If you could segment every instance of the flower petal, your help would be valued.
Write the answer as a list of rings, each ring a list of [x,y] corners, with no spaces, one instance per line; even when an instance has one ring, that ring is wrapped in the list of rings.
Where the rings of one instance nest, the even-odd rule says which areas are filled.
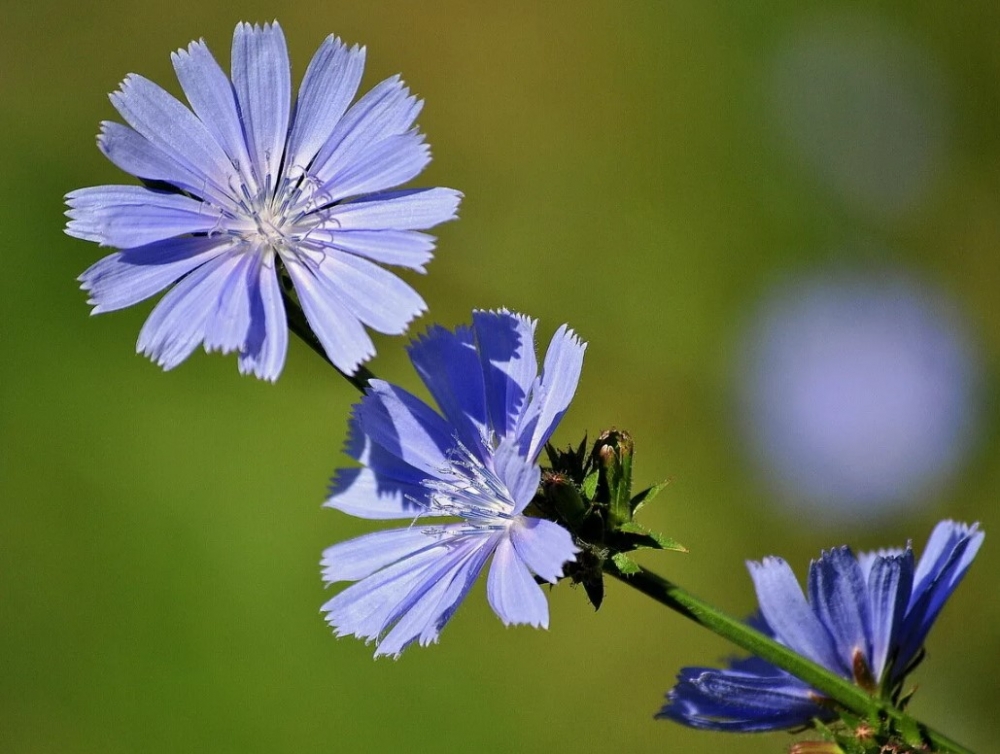
[[[365,230],[344,231],[324,229],[310,231],[310,238],[323,246],[333,247],[380,263],[401,266],[424,273],[424,265],[432,259],[435,246],[435,237],[418,231],[394,230],[369,231]]]
[[[241,374],[251,373],[262,380],[275,381],[282,370],[286,357],[288,342],[288,331],[286,315],[272,255],[257,254],[256,259],[256,268],[249,279],[250,326],[239,356],[239,370]]]
[[[336,367],[347,374],[353,374],[361,363],[371,358],[375,352],[374,345],[356,315],[330,294],[327,286],[313,268],[291,258],[284,258],[284,263],[291,277],[307,320],[331,361]]]
[[[208,233],[221,227],[223,213],[220,209],[182,194],[155,191],[139,186],[121,186],[107,185],[76,190],[65,196],[69,208],[66,214],[70,219],[65,232],[75,237],[122,249],[134,248],[176,236],[195,233]]]
[[[982,544],[985,534],[978,529],[978,524],[969,525],[944,520],[936,527],[916,568],[913,591],[904,621],[900,629],[899,654],[894,666],[899,672],[903,672],[922,646],[930,629],[947,600],[961,581]]]
[[[531,501],[538,490],[541,470],[535,462],[521,456],[512,438],[503,438],[493,453],[493,465],[497,475],[503,482],[514,504],[511,514],[516,515],[521,513]]]
[[[394,618],[407,609],[416,598],[410,596],[440,572],[442,562],[447,568],[458,551],[441,544],[433,547],[422,547],[377,571],[342,591],[324,604],[321,609],[327,616],[327,621],[335,630],[338,637],[349,634],[364,639],[375,639],[381,635]]]
[[[422,102],[412,95],[396,75],[379,83],[348,110],[318,152],[310,172],[317,185],[325,185],[346,166],[357,162],[357,157],[371,144],[385,138],[403,133],[411,128],[422,107]]]
[[[186,50],[177,50],[171,57],[177,77],[194,112],[225,153],[251,195],[256,195],[258,188],[232,84],[204,42],[191,42]],[[233,194],[239,196],[234,187]]]
[[[895,647],[895,640],[905,613],[912,587],[914,564],[912,550],[908,549],[900,554],[877,556],[871,566],[867,582],[871,608],[872,642],[871,671],[876,679],[882,679],[886,665]]]
[[[375,639],[394,623],[398,623],[378,645],[376,656],[390,654],[397,655],[407,645],[418,638],[425,644],[434,640],[472,584],[492,548],[497,535],[452,536],[457,526],[425,528],[429,537],[440,536],[440,540],[435,546],[424,546],[342,591],[323,606],[329,624],[335,628],[338,636],[350,633],[360,638]]]
[[[448,568],[434,574],[434,578],[424,583],[425,589],[420,592],[412,603],[400,616],[396,624],[378,645],[375,656],[398,656],[406,646],[416,640],[423,646],[436,642],[440,632],[472,587],[493,547],[494,538],[480,536],[471,539],[452,555]]]
[[[509,532],[511,541],[519,557],[534,574],[547,581],[554,584],[562,577],[565,564],[572,561],[580,549],[576,546],[570,533],[556,523],[542,519],[520,516],[510,527]]]
[[[375,142],[360,150],[331,177],[312,194],[318,204],[327,205],[349,197],[390,189],[407,182],[417,176],[431,160],[429,147],[425,144],[423,135],[415,131],[388,137]]]
[[[836,651],[829,633],[807,602],[791,569],[782,558],[769,557],[760,562],[749,561],[747,565],[754,583],[762,615],[778,639],[797,652],[846,677],[851,677],[850,665],[845,667]]]
[[[580,377],[586,344],[582,342],[574,332],[563,325],[554,335],[547,351],[539,387],[533,392],[530,404],[524,412],[518,429],[522,450],[527,458],[535,459],[548,440],[567,409],[575,393]]]
[[[166,370],[173,368],[186,359],[203,339],[209,319],[216,309],[219,298],[232,270],[239,262],[241,254],[229,252],[218,256],[190,273],[165,295],[153,310],[140,331],[137,349]]]
[[[280,25],[275,22],[262,27],[241,22],[235,29],[232,47],[231,76],[247,138],[251,158],[257,171],[257,182],[272,192],[279,178],[279,168],[283,158],[289,123],[291,94],[290,67],[286,43]]]
[[[214,309],[206,321],[204,341],[205,350],[210,352],[216,350],[226,353],[239,349],[245,342],[250,325],[251,318],[249,293],[251,284],[250,276],[259,274],[258,254],[254,253],[237,255],[235,263],[228,272],[219,292]]]
[[[533,577],[516,550],[510,539],[503,537],[495,550],[487,581],[487,594],[490,605],[505,625],[525,624],[548,629],[548,610],[547,601],[539,585],[535,583]]]
[[[234,172],[230,159],[202,122],[183,104],[157,85],[142,76],[131,74],[123,80],[118,91],[111,94],[110,99],[123,118],[140,134],[178,163],[190,173],[201,178],[202,185],[195,195],[215,200],[216,204],[225,205],[230,203],[232,177]]]
[[[365,49],[355,45],[349,49],[339,38],[331,34],[322,43],[307,68],[300,89],[288,142],[285,172],[293,180],[306,172],[320,148],[327,143],[358,89],[365,65]]]
[[[444,188],[410,189],[369,195],[363,198],[339,204],[326,210],[327,221],[322,227],[331,230],[424,230],[456,217],[456,211],[462,195],[455,190]]]
[[[455,445],[455,439],[447,422],[420,400],[403,389],[381,380],[370,380],[367,394],[356,409],[356,414],[366,436],[390,453],[433,478],[441,478],[452,465],[450,454]]]
[[[331,484],[331,494],[323,505],[356,517],[371,520],[412,519],[425,515],[438,515],[435,510],[427,507],[428,491],[419,485],[380,475],[368,468],[339,468]]]
[[[871,618],[867,585],[856,559],[848,547],[839,547],[822,553],[821,557],[810,565],[808,582],[810,601],[813,609],[832,636],[843,666],[853,670],[855,654],[860,652],[868,668],[872,673]]]
[[[426,304],[415,290],[394,274],[365,259],[328,248],[320,264],[313,269],[317,279],[326,287],[328,294],[344,304],[359,320],[376,331],[388,334],[402,334],[412,320],[426,309]]]
[[[735,732],[756,732],[785,729],[807,724],[812,718],[831,719],[831,711],[815,703],[816,694],[798,679],[774,669],[771,675],[688,666],[680,671],[677,684],[668,692],[668,702],[655,717],[667,719],[698,729]]]
[[[212,259],[231,247],[233,242],[225,237],[196,236],[190,237],[172,238],[119,252],[103,258],[80,275],[81,288],[91,294],[87,303],[94,306],[93,314],[117,310],[135,304],[160,292],[192,270]]]
[[[419,526],[412,527],[375,532],[333,545],[324,550],[321,562],[323,579],[328,584],[343,581],[359,581],[403,559],[417,555],[430,548],[437,548],[441,546],[440,526],[429,530]]]
[[[517,424],[519,415],[526,405],[529,391],[537,376],[537,364],[534,346],[535,320],[506,311],[473,311],[473,326],[483,374],[487,404],[492,425],[498,436],[503,437],[512,435]]]
[[[220,201],[222,206],[233,212],[237,206],[227,197],[221,196],[218,191],[206,191],[206,179],[201,171],[194,171],[183,165],[173,156],[130,127],[110,121],[103,121],[98,139],[98,147],[111,162],[121,169],[144,180],[166,183],[196,196],[210,195]]]
[[[431,326],[425,334],[413,339],[407,349],[412,364],[449,423],[454,427],[460,441],[483,461],[491,454],[487,445],[489,427],[486,412],[485,397],[479,360],[470,330],[458,327],[454,333],[440,326]]]

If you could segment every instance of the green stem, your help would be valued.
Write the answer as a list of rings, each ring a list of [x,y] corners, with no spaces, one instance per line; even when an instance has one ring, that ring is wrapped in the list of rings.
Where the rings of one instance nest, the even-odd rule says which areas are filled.
[[[887,701],[871,696],[859,687],[778,643],[745,623],[733,618],[669,581],[643,568],[635,575],[624,575],[609,559],[605,564],[604,571],[691,620],[753,654],[792,674],[847,709],[872,721],[891,720],[896,731],[919,730],[923,738],[935,747],[935,751],[951,754],[973,754],[973,752],[931,728],[913,719]]]
[[[360,392],[364,393],[370,381],[376,378],[374,374],[364,366],[360,366],[353,375],[347,374],[334,365],[327,355],[322,345],[312,330],[299,303],[282,286],[282,296],[286,311],[289,329],[303,341],[339,374]]]

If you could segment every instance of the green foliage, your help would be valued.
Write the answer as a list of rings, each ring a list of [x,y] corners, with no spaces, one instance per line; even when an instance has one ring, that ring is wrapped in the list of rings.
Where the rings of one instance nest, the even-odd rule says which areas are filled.
[[[541,492],[533,501],[531,513],[558,521],[573,531],[581,550],[576,563],[567,569],[567,575],[583,585],[594,607],[599,607],[603,598],[603,565],[609,558],[624,575],[639,573],[639,567],[627,553],[647,549],[687,552],[686,548],[674,539],[649,530],[634,520],[635,512],[665,488],[666,482],[655,484],[633,496],[631,491],[634,444],[630,435],[622,430],[609,430],[602,433],[592,447],[588,449],[586,436],[579,445],[560,451],[550,444],[546,449],[550,465],[543,473]]]

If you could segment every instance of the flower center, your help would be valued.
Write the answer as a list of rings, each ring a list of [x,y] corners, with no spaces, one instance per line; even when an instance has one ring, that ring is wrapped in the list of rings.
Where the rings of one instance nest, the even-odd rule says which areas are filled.
[[[423,485],[431,491],[430,502],[432,509],[439,514],[457,516],[465,519],[478,528],[504,528],[512,522],[515,503],[506,485],[493,470],[462,444],[458,444],[449,454],[450,465],[441,471],[441,477],[426,480]]]

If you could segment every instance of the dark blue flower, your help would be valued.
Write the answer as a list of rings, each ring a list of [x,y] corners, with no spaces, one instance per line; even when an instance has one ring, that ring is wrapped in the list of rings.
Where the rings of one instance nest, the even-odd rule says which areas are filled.
[[[397,655],[413,641],[433,643],[492,556],[486,591],[491,606],[505,624],[548,625],[547,601],[534,576],[554,584],[578,551],[569,532],[552,522],[523,514],[538,488],[540,470],[536,459],[568,407],[579,380],[585,346],[565,325],[554,334],[540,374],[534,350],[535,321],[510,312],[474,312],[472,326],[449,330],[435,326],[409,346],[409,358],[441,410],[440,414],[409,392],[381,380],[372,380],[364,398],[354,407],[346,453],[362,466],[337,471],[327,506],[367,519],[406,519],[407,527],[373,533],[327,548],[321,561],[324,582],[355,581],[321,608],[338,636],[351,635],[377,642],[376,655]],[[458,518],[456,523],[427,523],[429,517]]]
[[[827,551],[809,565],[808,601],[786,561],[774,556],[748,565],[755,585],[761,614],[756,626],[787,647],[876,694],[892,697],[919,658],[924,641],[943,605],[966,573],[985,536],[977,526],[945,521],[937,525],[918,564],[910,546],[854,556],[847,546]],[[693,667],[681,669],[677,683],[667,695],[668,702],[658,715],[693,727],[713,730],[751,732],[784,729],[804,725],[814,718],[828,720],[836,716],[821,694],[790,674],[756,657],[732,662],[727,670]]]
[[[274,381],[283,367],[287,346],[287,331],[278,273],[283,270],[293,284],[306,317],[334,365],[350,374],[375,351],[365,327],[398,335],[426,305],[411,287],[379,265],[390,264],[421,271],[430,258],[435,240],[421,231],[453,218],[461,195],[451,189],[391,190],[417,176],[430,160],[429,150],[414,123],[422,105],[395,76],[382,82],[351,106],[363,72],[365,51],[328,36],[314,56],[293,103],[288,50],[279,24],[262,27],[239,24],[234,31],[231,81],[202,41],[172,55],[174,67],[190,108],[147,79],[130,74],[110,99],[129,126],[105,121],[97,144],[114,165],[142,179],[144,186],[98,186],[69,193],[67,234],[122,250],[99,261],[79,277],[96,314],[130,306],[173,286],[147,318],[136,347],[167,370],[181,363],[202,342],[207,351],[238,352],[240,371]]]

